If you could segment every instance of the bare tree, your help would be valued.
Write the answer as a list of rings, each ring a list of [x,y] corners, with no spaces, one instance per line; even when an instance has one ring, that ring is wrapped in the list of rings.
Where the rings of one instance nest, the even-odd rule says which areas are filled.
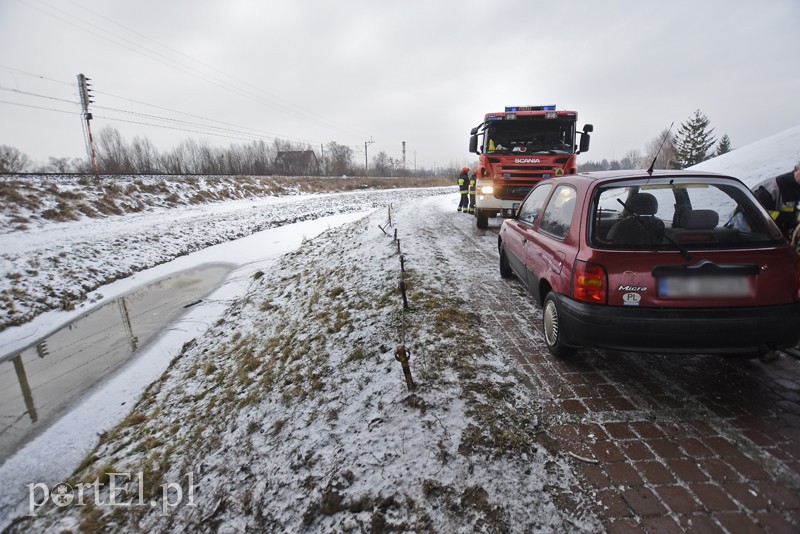
[[[222,174],[225,167],[225,155],[223,151],[216,147],[211,146],[207,140],[202,140],[197,146],[197,156],[199,164],[198,172],[202,174]]]
[[[651,162],[655,159],[654,169],[673,169],[677,168],[677,157],[674,144],[674,136],[665,129],[660,135],[649,142],[646,149],[645,161],[642,166],[649,167]]]
[[[620,168],[628,170],[633,169],[638,169],[644,167],[643,163],[644,159],[641,153],[638,149],[634,149],[627,152],[623,158],[620,162]]]
[[[59,173],[65,173],[70,172],[72,166],[70,159],[66,157],[60,158],[50,157],[47,166],[47,170]]]
[[[174,149],[166,154],[162,154],[160,158],[159,157],[160,166],[165,173],[176,174],[181,174],[185,172],[184,169],[183,164],[177,152]]]
[[[329,169],[332,175],[342,175],[351,174],[353,153],[353,149],[345,145],[341,145],[333,141],[328,144],[328,154],[330,165]]]
[[[149,139],[145,137],[143,138],[135,137],[131,143],[130,154],[130,158],[132,166],[134,172],[141,174],[151,174],[159,172],[163,170],[160,164],[160,157],[158,151]]]
[[[387,169],[391,169],[391,159],[384,151],[380,151],[373,159],[372,167],[377,177],[378,176],[387,176]]]
[[[271,147],[262,140],[258,141],[254,141],[249,144],[244,146],[241,154],[249,174],[256,175],[263,175],[270,174],[271,170],[271,163],[274,159],[275,155]]]
[[[2,144],[0,147],[0,172],[16,173],[17,172],[25,172],[31,168],[32,164],[27,155],[16,148]]]
[[[200,149],[196,140],[190,138],[185,140],[173,149],[174,158],[179,164],[181,170],[176,172],[191,174],[198,174],[202,172],[201,167]]]
[[[128,173],[133,171],[131,163],[130,152],[124,140],[118,130],[112,127],[107,126],[101,129],[97,137],[97,155],[98,165],[101,171],[107,173]]]

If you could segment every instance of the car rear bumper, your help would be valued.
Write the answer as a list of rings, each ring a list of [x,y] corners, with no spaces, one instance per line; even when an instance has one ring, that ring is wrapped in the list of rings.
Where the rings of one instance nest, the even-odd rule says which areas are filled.
[[[770,307],[681,309],[653,309],[632,307],[603,306],[588,304],[561,297],[562,316],[561,325],[570,341],[578,345],[593,346],[628,351],[682,353],[751,353],[770,349],[796,346],[800,337],[800,303]]]

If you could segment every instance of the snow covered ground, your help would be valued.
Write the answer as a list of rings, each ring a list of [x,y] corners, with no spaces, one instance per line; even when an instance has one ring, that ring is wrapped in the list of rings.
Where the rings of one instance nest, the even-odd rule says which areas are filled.
[[[706,161],[692,167],[694,169],[730,175],[738,178],[751,188],[763,180],[772,177],[791,171],[796,164],[800,162],[800,126],[795,127],[734,150],[726,154]]]
[[[266,229],[336,214],[357,212],[398,201],[437,193],[437,189],[403,189],[256,198],[182,206],[178,208],[157,208],[121,216],[112,216],[99,219],[83,217],[75,221],[57,223],[40,221],[23,230],[5,233],[0,242],[0,272],[6,273],[0,280],[0,329],[29,321],[38,314],[51,309],[69,309],[99,300],[98,293],[89,294],[100,286],[181,256]],[[0,337],[0,355],[5,351]]]
[[[16,524],[16,530],[114,526],[118,529],[170,530],[359,531],[368,529],[418,531],[595,531],[599,524],[584,501],[564,498],[577,481],[568,464],[536,441],[537,401],[521,394],[519,369],[500,353],[452,288],[464,273],[452,272],[441,250],[459,251],[459,242],[441,231],[455,215],[456,194],[432,196],[428,193],[393,192],[376,201],[345,201],[346,195],[283,198],[288,216],[272,210],[277,200],[237,202],[217,206],[125,216],[109,230],[107,219],[93,230],[89,222],[53,224],[27,232],[25,240],[3,242],[3,269],[22,273],[38,256],[38,282],[51,284],[60,272],[42,266],[60,264],[43,258],[66,257],[73,272],[103,271],[94,280],[139,269],[269,226],[274,219],[302,220],[313,203],[317,213],[357,212],[371,206],[370,214],[319,234],[319,227],[298,232],[311,238],[287,255],[281,244],[297,238],[260,232],[244,248],[249,251],[275,248],[275,254],[253,255],[205,306],[193,310],[182,320],[184,335],[162,345],[166,336],[132,362],[128,369],[149,370],[126,395],[135,400],[143,384],[150,384],[134,407],[96,398],[75,410],[56,431],[0,466],[0,483],[24,499],[12,515],[13,497],[4,497],[2,516],[27,514],[29,484],[65,482],[83,490],[84,506],[42,506],[37,518]],[[764,178],[789,171],[800,158],[800,127],[698,165],[699,169],[735,175],[751,186]],[[100,303],[169,272],[236,255],[198,251],[88,294],[88,300]],[[9,328],[0,333],[0,348],[14,347],[82,312],[47,312],[26,326]],[[84,438],[71,455],[53,445],[107,408],[114,413],[94,432],[102,433],[97,445]],[[404,312],[396,289],[401,275],[398,245],[378,227],[387,224],[389,203],[404,259],[411,309]],[[413,347],[412,366],[419,388],[408,394],[395,354],[397,345]],[[116,493],[128,506],[110,505],[109,473],[128,473],[129,491]],[[103,388],[113,392],[134,375],[124,372]],[[82,282],[78,275],[65,283],[78,292]]]
[[[14,455],[0,460],[0,486],[8,488],[24,489],[31,481],[42,481],[51,485],[68,477],[96,443],[99,434],[108,430],[122,420],[147,386],[161,375],[173,357],[180,352],[183,345],[204,334],[235,300],[246,293],[253,280],[253,273],[268,270],[277,259],[330,228],[361,218],[368,212],[336,215],[262,231],[247,237],[213,246],[168,262],[103,287],[103,295],[91,309],[97,308],[136,289],[198,267],[224,261],[231,266],[231,271],[223,284],[166,329],[113,377],[88,394],[80,403]],[[71,311],[55,311],[39,316],[31,323],[12,328],[0,334],[0,338],[6,338],[5,350],[12,355],[35,339],[39,339],[91,310],[79,309]],[[24,492],[7,490],[0,497],[0,518],[6,518]]]
[[[554,530],[567,523],[580,530],[593,530],[596,520],[579,505],[564,511],[554,501],[554,493],[567,493],[574,480],[567,463],[552,456],[533,439],[537,428],[536,402],[517,387],[520,371],[481,336],[477,319],[448,287],[459,273],[449,272],[445,259],[427,249],[436,229],[457,214],[469,225],[465,216],[455,213],[455,194],[397,204],[388,236],[379,228],[388,222],[388,208],[309,240],[250,281],[242,295],[231,302],[220,318],[181,350],[159,357],[170,366],[160,379],[155,380],[121,424],[102,433],[99,446],[74,476],[44,482],[68,481],[72,488],[108,473],[141,473],[143,498],[130,507],[105,507],[111,494],[86,489],[87,506],[63,509],[46,506],[36,524],[21,523],[17,528],[72,528],[123,522],[148,530],[187,529],[294,531],[344,531],[362,528],[440,531],[516,528]],[[405,341],[409,344],[418,390],[408,394],[394,349]],[[390,236],[399,229],[412,310],[404,313],[397,290],[401,272],[396,242]],[[23,467],[55,461],[49,446],[39,447],[45,456],[36,458],[30,448],[18,454]],[[175,492],[164,499],[159,492],[163,484],[183,484],[180,505]],[[458,248],[457,237],[444,235],[435,240],[445,248]],[[92,417],[96,399],[79,408],[75,417]],[[67,423],[50,437],[61,440],[71,427]],[[530,488],[524,496],[505,502],[520,487]],[[195,486],[189,499],[189,476]],[[253,273],[266,266],[252,264]]]

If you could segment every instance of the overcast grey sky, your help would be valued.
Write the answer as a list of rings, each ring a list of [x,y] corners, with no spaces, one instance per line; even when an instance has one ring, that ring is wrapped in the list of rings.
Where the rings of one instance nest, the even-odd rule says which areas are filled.
[[[726,132],[737,147],[800,124],[800,0],[783,0],[451,1],[169,0],[0,0],[0,145],[14,146],[42,164],[50,157],[85,157],[75,75],[82,72],[92,79],[95,93],[93,129],[112,125],[127,139],[146,135],[163,153],[189,136],[223,146],[245,142],[243,131],[266,138],[302,139],[317,147],[330,141],[362,148],[371,137],[370,158],[380,150],[400,159],[402,140],[407,142],[407,166],[460,165],[475,159],[467,150],[469,130],[487,113],[511,105],[552,104],[579,112],[579,122],[595,124],[591,148],[582,160],[620,159],[631,149],[642,149],[674,120],[676,127],[698,109],[706,114],[719,137]],[[202,134],[199,123],[213,125],[223,137]],[[183,131],[133,122],[167,125]]]

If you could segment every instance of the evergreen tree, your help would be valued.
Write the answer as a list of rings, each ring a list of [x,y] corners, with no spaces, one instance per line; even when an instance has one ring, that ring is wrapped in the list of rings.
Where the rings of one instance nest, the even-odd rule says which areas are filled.
[[[698,109],[694,113],[686,122],[682,123],[676,135],[675,142],[675,149],[677,157],[677,161],[680,168],[686,168],[704,161],[709,158],[708,150],[715,144],[716,140],[712,135],[714,128],[709,128],[710,122],[708,118]]]
[[[721,138],[717,146],[716,153],[717,156],[730,152],[732,149],[730,138],[726,133]]]

